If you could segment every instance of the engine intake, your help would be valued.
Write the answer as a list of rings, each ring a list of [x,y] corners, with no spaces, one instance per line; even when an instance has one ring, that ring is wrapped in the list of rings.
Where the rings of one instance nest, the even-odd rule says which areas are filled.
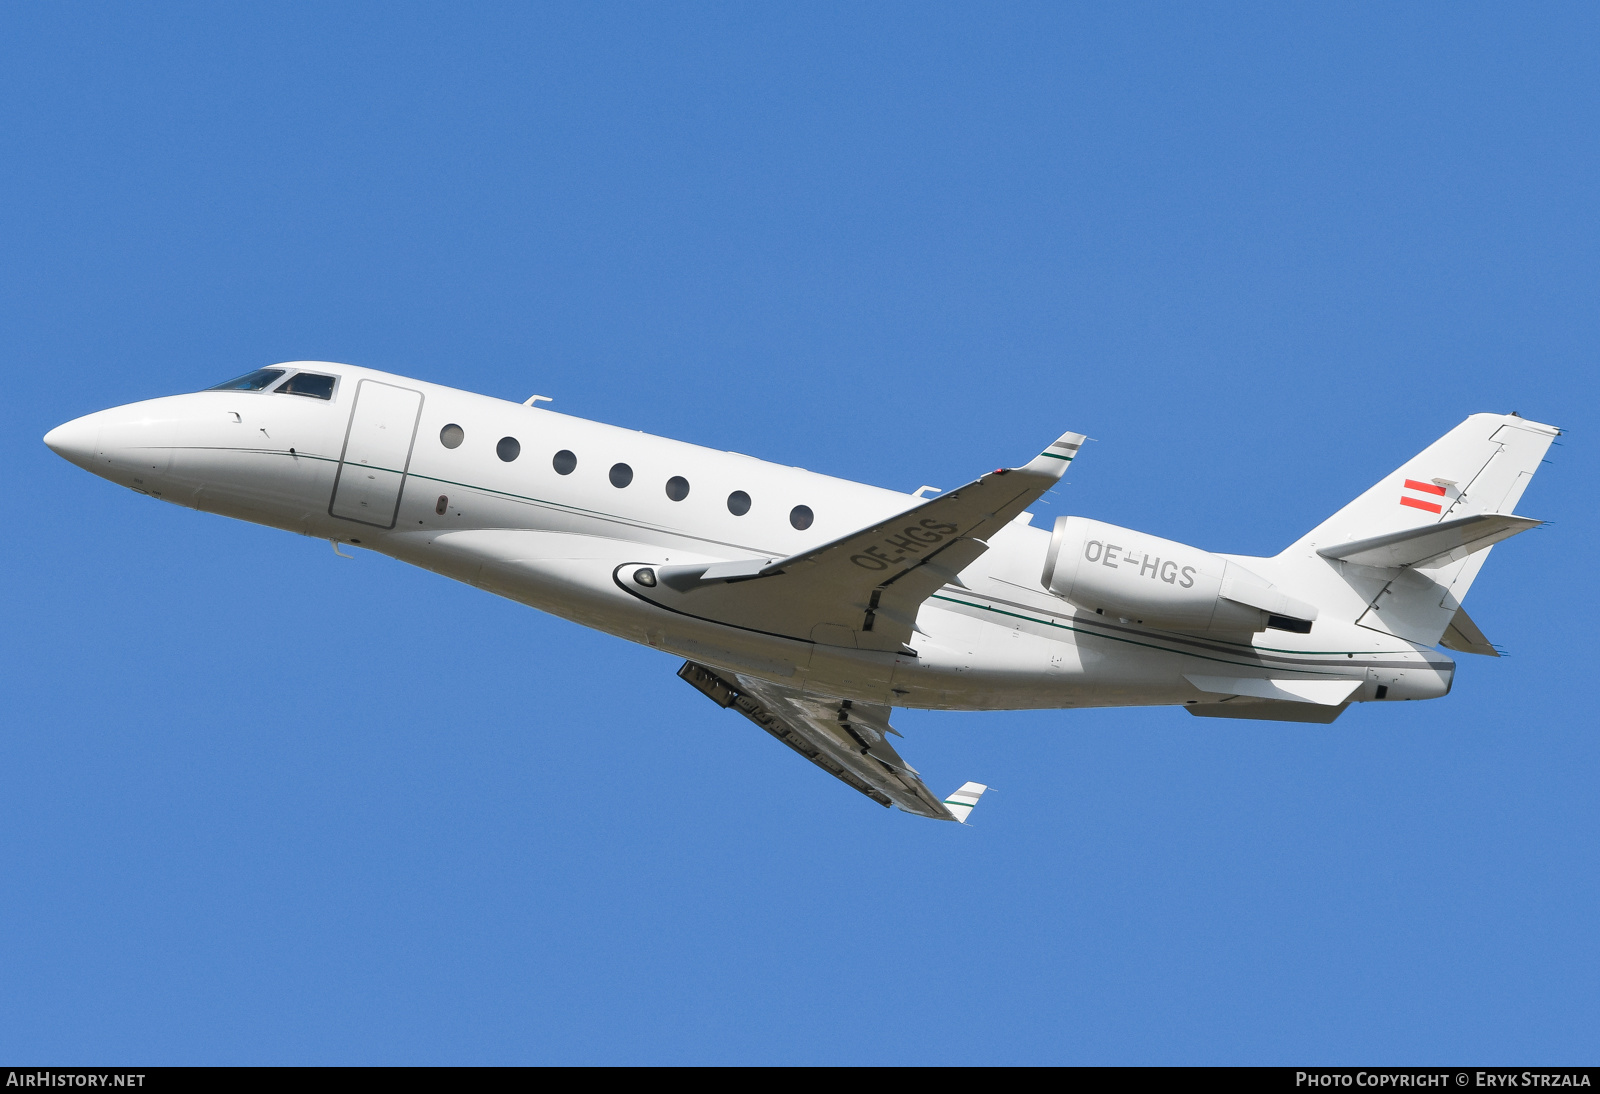
[[[1288,596],[1257,574],[1226,558],[1182,544],[1081,517],[1065,516],[1057,519],[1041,580],[1049,591],[1083,609],[1165,629],[1254,632],[1269,628],[1306,634],[1317,616],[1316,607]]]

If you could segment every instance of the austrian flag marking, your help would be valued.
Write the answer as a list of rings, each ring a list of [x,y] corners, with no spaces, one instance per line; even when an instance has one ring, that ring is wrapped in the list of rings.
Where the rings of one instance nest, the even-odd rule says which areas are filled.
[[[1442,497],[1447,494],[1444,486],[1407,479],[1403,482],[1405,490],[1412,491]],[[1442,512],[1442,504],[1409,496],[1403,494],[1400,499],[1400,504],[1420,509],[1437,514]]]

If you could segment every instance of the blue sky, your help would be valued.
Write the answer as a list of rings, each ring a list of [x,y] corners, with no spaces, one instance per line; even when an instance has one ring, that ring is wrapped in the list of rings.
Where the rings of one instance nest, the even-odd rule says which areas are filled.
[[[0,10],[0,433],[16,501],[1,545],[0,1058],[33,1063],[1581,1063],[1600,1051],[1594,628],[1600,14],[1590,5],[10,5]],[[966,830],[878,810],[673,678],[677,662],[365,552],[341,562],[326,544],[161,504],[87,475],[44,449],[43,432],[76,415],[302,357],[354,362],[509,398],[552,394],[556,409],[909,491],[1018,461],[1069,427],[1097,438],[1041,521],[1072,511],[1218,550],[1272,554],[1473,411],[1514,411],[1570,429],[1520,507],[1555,524],[1497,548],[1467,606],[1507,659],[1468,657],[1448,699],[1351,710],[1332,727],[1195,720],[1176,710],[899,714],[906,754],[939,790],[971,777],[997,786]]]

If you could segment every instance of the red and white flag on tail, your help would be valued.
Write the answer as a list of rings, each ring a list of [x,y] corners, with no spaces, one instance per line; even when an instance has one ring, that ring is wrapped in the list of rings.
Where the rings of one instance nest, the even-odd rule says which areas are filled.
[[[1408,493],[1403,493],[1400,499],[1400,504],[1436,514],[1442,513],[1443,500],[1447,492],[1446,486],[1406,478],[1403,489]]]

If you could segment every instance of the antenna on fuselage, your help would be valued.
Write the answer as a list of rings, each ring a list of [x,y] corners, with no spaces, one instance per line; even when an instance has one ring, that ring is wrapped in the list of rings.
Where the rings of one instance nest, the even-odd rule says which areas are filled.
[[[539,402],[553,402],[553,397],[538,395],[532,395],[521,405],[528,406],[533,406]]]

